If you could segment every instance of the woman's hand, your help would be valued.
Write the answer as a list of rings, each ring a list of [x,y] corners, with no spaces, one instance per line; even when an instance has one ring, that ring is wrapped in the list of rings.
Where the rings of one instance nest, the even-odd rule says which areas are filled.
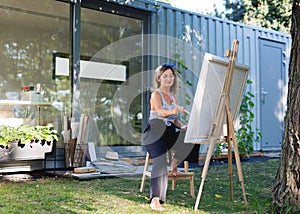
[[[187,130],[187,125],[182,125],[181,128],[183,130]]]
[[[177,105],[176,104],[174,108],[175,114],[180,113],[182,113],[186,110],[181,106]]]

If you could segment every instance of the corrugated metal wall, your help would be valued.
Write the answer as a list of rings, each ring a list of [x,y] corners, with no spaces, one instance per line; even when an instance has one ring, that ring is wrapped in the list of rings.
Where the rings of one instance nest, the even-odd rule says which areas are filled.
[[[174,8],[167,4],[143,0],[129,1],[129,5],[152,11],[150,34],[165,35],[184,40],[202,53],[207,52],[223,57],[225,51],[231,48],[232,41],[235,39],[239,40],[239,48],[237,62],[243,64],[250,66],[249,78],[254,82],[250,87],[246,89],[249,90],[255,95],[255,120],[253,124],[253,129],[260,128],[260,90],[259,49],[259,39],[266,39],[284,43],[286,46],[286,63],[288,66],[291,42],[291,38],[289,34],[274,31],[256,27],[244,25],[204,15],[194,13]],[[192,71],[199,75],[201,63],[201,58],[197,58],[191,57],[191,53],[187,51],[181,57]],[[167,46],[168,41],[161,41],[156,43],[158,50],[168,49],[171,51],[167,54],[171,59],[174,50]],[[193,83],[197,83],[197,76],[187,76],[184,77],[188,79]],[[283,77],[283,81],[287,84],[288,68],[286,65],[285,77]],[[254,146],[256,150],[261,149],[259,144]],[[159,63],[154,60],[154,64]]]

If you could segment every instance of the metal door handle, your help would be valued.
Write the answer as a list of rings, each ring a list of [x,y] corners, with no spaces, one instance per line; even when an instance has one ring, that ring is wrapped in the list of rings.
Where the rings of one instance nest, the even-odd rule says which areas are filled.
[[[263,87],[261,90],[261,100],[264,105],[265,101],[265,98],[268,93],[269,92],[264,91]]]

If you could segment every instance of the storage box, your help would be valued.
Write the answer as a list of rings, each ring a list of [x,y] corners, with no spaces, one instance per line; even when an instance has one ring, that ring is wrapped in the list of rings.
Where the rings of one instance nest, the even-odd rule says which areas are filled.
[[[28,91],[24,92],[21,92],[20,95],[20,99],[24,101],[39,102],[43,102],[43,97],[44,99],[43,95],[38,92],[34,91]]]

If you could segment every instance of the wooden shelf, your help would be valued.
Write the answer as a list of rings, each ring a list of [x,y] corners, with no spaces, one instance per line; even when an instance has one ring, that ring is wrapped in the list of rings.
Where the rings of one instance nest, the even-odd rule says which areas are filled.
[[[0,105],[3,106],[50,106],[53,104],[50,102],[34,102],[30,101],[16,100],[0,100]]]

